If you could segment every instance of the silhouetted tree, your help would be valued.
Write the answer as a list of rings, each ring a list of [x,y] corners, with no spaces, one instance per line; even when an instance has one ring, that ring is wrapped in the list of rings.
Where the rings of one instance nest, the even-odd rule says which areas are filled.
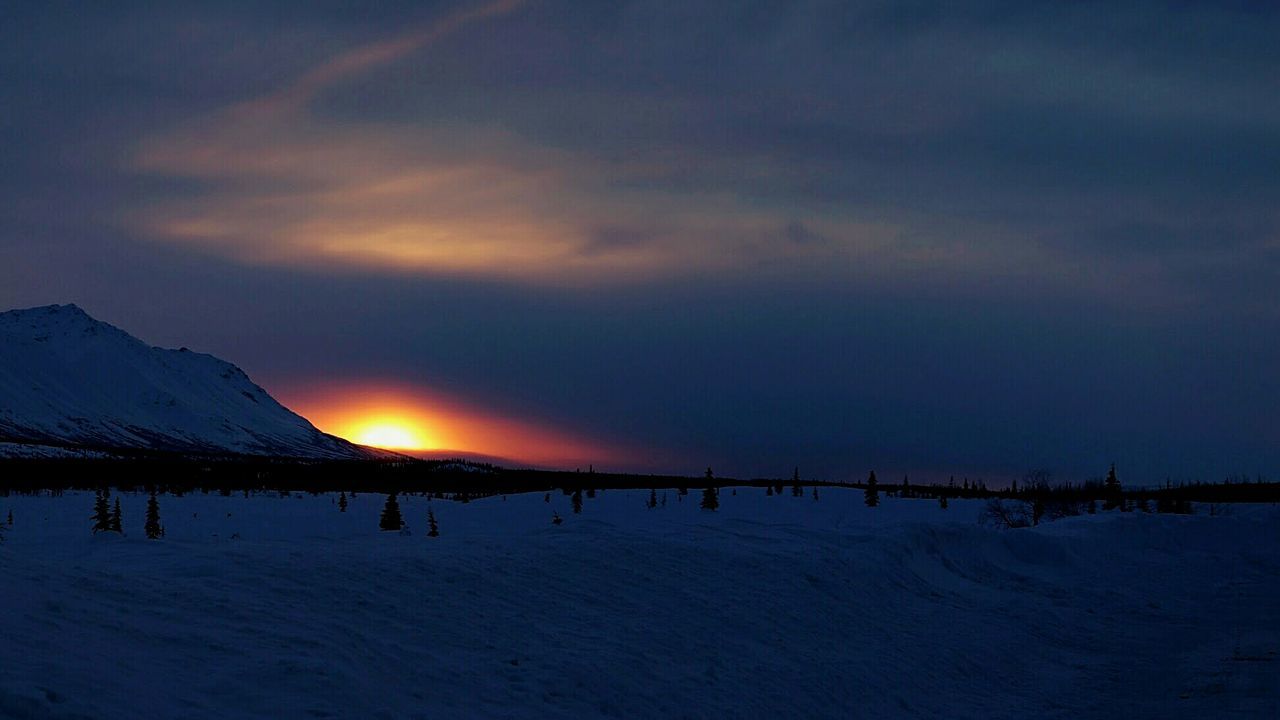
[[[427,519],[428,525],[428,537],[439,537],[438,525],[432,508],[429,506]]]
[[[1104,501],[1103,510],[1110,510],[1120,508],[1123,510],[1123,497],[1120,483],[1117,477],[1114,464],[1112,464],[1104,483]]]
[[[1045,503],[1042,495],[1037,492],[1031,504],[1032,520],[1032,526],[1037,525],[1044,515],[1045,511]]]
[[[909,482],[908,476],[904,475],[901,490],[901,495],[903,498],[907,498],[911,497],[911,490]]]
[[[571,499],[572,507],[574,514],[580,514],[583,506],[583,497],[581,489],[578,489],[573,492]]]
[[[715,511],[718,507],[718,491],[713,487],[708,487],[703,490],[702,498],[700,504],[701,509],[706,510]]]
[[[154,489],[150,492],[146,510],[144,530],[145,534],[148,539],[157,539],[164,536],[165,532],[163,527],[160,522],[158,503]]]
[[[120,500],[116,496],[110,520],[110,530],[114,532],[121,533],[123,532],[122,525],[122,520]]]
[[[819,499],[818,487],[816,485],[812,487],[812,497],[814,501],[818,501]]]
[[[939,495],[939,504],[941,509],[946,510],[948,507],[948,500],[946,495]]]
[[[767,487],[766,485],[766,495],[769,496],[773,496],[774,494],[774,490],[772,485],[768,485]]]
[[[109,490],[103,487],[97,491],[94,508],[94,513],[91,518],[94,522],[92,529],[93,533],[111,531],[111,515],[109,501]]]
[[[384,531],[397,531],[401,529],[403,525],[403,521],[396,493],[391,493],[387,497],[380,519],[380,529]]]
[[[649,498],[647,502],[647,508],[652,509],[657,508],[657,502],[656,489],[651,488],[651,492]]]
[[[340,493],[337,504],[340,512],[346,512],[348,506],[348,502],[347,497],[345,491]]]
[[[705,478],[710,481],[714,478],[712,467],[708,466],[705,472]]]
[[[874,507],[879,504],[878,487],[875,471],[871,471],[869,475],[864,493],[864,498],[865,504],[869,507]]]
[[[12,527],[14,523],[13,512],[11,508],[8,512],[7,520],[8,526]]]
[[[801,497],[803,494],[798,466],[793,469],[792,488],[792,493],[793,497]]]

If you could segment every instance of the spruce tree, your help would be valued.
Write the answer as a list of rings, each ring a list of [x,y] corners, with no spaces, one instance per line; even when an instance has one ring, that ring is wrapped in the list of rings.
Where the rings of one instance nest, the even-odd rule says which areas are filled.
[[[116,496],[110,522],[110,530],[119,533],[123,534],[122,524],[122,520],[120,500]]]
[[[391,493],[387,497],[380,519],[380,529],[384,531],[399,531],[403,525],[403,520],[399,506],[396,493]]]
[[[868,478],[864,495],[865,504],[869,507],[876,507],[879,503],[877,478],[874,471],[871,471]]]
[[[800,476],[798,471],[798,467],[795,467],[793,472],[792,485],[792,493],[793,497],[801,497],[803,494],[803,490],[801,486]]]
[[[92,519],[94,522],[92,530],[94,534],[103,531],[111,531],[111,515],[109,501],[109,489],[102,488],[97,491]]]
[[[718,492],[716,488],[712,487],[708,487],[703,490],[702,498],[700,504],[701,509],[706,510],[715,511],[718,507]]]
[[[1118,508],[1123,509],[1123,496],[1120,484],[1117,477],[1114,464],[1112,464],[1104,484],[1104,501],[1103,510],[1110,510]]]
[[[146,510],[144,531],[147,539],[157,539],[164,536],[165,532],[163,527],[160,523],[158,503],[155,491],[151,490]]]
[[[340,493],[337,504],[340,512],[346,512],[348,506],[348,502],[347,497],[344,491]]]
[[[432,508],[429,507],[427,520],[429,529],[427,533],[428,537],[439,537],[438,525]]]

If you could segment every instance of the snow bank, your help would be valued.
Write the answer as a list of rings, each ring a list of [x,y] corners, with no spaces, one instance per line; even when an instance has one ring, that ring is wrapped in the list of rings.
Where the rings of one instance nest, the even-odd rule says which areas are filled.
[[[1075,518],[1029,530],[995,531],[976,526],[979,503],[956,501],[944,512],[933,501],[884,499],[880,508],[866,509],[859,492],[823,488],[818,501],[741,488],[721,491],[718,512],[698,510],[699,490],[665,492],[666,505],[646,510],[649,491],[609,491],[585,498],[579,515],[564,494],[515,496],[462,503],[401,497],[410,535],[377,532],[383,496],[359,494],[341,514],[331,496],[161,497],[166,540],[142,539],[144,495],[121,495],[128,538],[89,535],[92,494],[0,498],[0,520],[12,508],[16,522],[0,549],[0,633],[7,641],[0,671],[0,717],[496,717],[975,717],[1280,717],[1280,511],[1261,507],[1226,518],[1115,514]],[[442,537],[425,537],[427,507],[438,517]]]

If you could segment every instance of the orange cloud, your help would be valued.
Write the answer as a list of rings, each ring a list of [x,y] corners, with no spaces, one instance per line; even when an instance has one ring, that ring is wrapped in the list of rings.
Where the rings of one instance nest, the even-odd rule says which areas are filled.
[[[491,456],[544,467],[566,468],[628,464],[632,457],[630,451],[542,424],[514,418],[474,406],[435,391],[411,385],[381,381],[348,381],[334,384],[322,383],[273,389],[274,396],[322,430],[357,442],[412,452],[443,451]]]
[[[142,141],[132,160],[134,169],[154,176],[199,181],[201,189],[187,196],[166,198],[138,211],[131,221],[149,237],[196,246],[246,263],[329,269],[350,269],[488,277],[525,282],[571,284],[610,282],[692,271],[740,268],[795,257],[855,256],[890,244],[898,231],[888,225],[831,217],[805,220],[817,236],[835,239],[835,244],[785,242],[788,227],[800,208],[763,208],[728,193],[641,189],[652,186],[655,159],[625,165],[536,145],[503,129],[474,124],[452,127],[328,121],[309,112],[309,101],[333,86],[418,51],[477,22],[513,11],[521,3],[509,0],[458,13],[431,26],[350,50],[313,68],[276,93],[241,103]]]

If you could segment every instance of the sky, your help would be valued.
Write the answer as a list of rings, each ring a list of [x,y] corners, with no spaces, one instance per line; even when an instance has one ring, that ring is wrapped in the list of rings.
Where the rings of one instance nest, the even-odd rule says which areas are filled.
[[[544,465],[737,476],[880,477],[1010,477],[1041,468],[1064,480],[1102,476],[1111,462],[1134,483],[1280,473],[1280,6],[1266,2],[576,2],[501,0],[491,2],[4,3],[0,20],[0,309],[69,302],[154,344],[208,351],[242,366],[262,387],[327,430],[345,432],[379,414],[408,422],[424,444]]]

